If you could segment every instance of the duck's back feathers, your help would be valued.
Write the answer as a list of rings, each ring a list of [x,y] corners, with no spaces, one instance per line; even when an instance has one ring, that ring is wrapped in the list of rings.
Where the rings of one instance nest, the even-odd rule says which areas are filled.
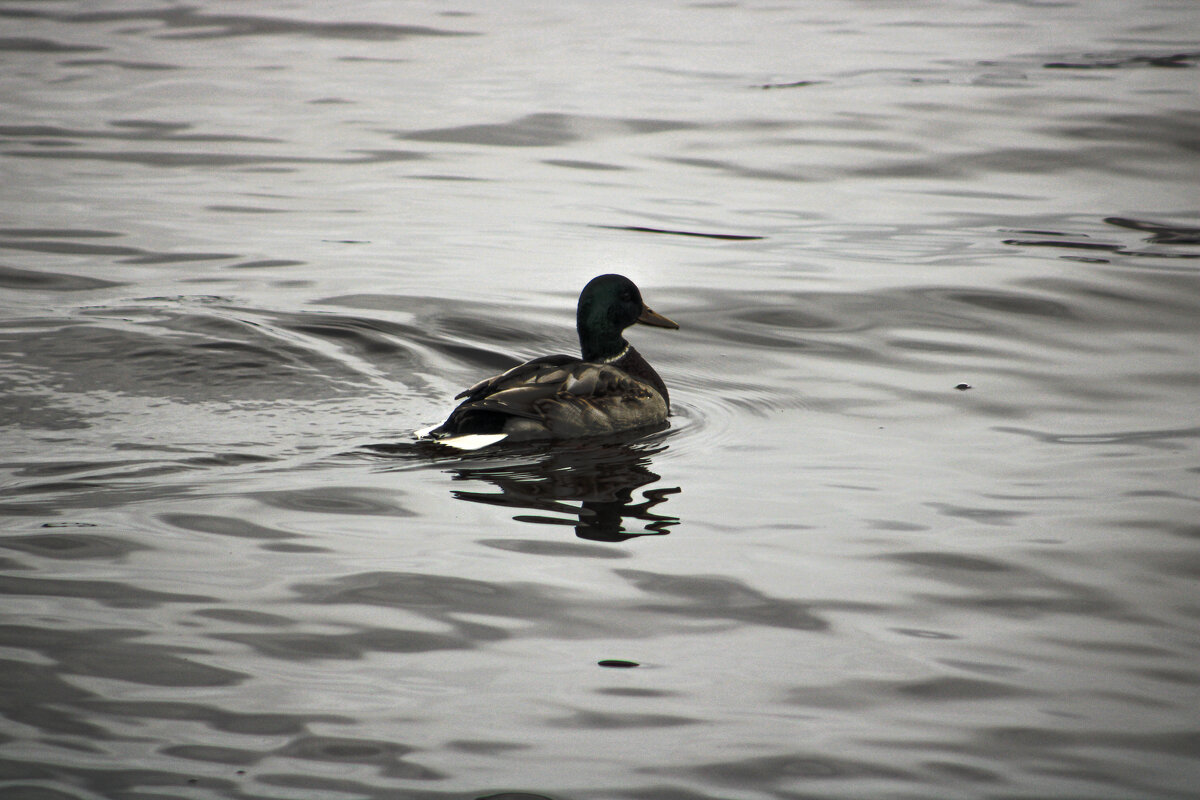
[[[540,357],[479,383],[459,395],[464,400],[431,435],[453,445],[447,438],[473,434],[505,434],[507,439],[561,438],[612,433],[662,423],[667,417],[667,402],[654,386],[632,376],[615,364],[590,363],[566,355]]]
[[[527,383],[533,384],[551,382],[557,380],[558,369],[581,361],[580,359],[565,355],[548,355],[522,363],[502,373],[483,380],[456,395],[454,399],[464,399],[469,402],[480,399],[506,388],[517,387]]]

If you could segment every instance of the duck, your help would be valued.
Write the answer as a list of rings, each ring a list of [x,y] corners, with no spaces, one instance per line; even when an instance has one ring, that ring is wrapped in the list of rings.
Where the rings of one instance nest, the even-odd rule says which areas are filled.
[[[475,450],[499,442],[565,439],[613,434],[665,426],[670,409],[669,392],[664,382],[643,356],[624,337],[624,331],[635,324],[678,330],[678,324],[647,307],[636,284],[623,275],[607,274],[592,278],[583,289],[577,302],[576,324],[582,356],[546,355],[526,362],[478,382],[453,398],[462,401],[441,424],[415,432],[420,439],[464,450]]]

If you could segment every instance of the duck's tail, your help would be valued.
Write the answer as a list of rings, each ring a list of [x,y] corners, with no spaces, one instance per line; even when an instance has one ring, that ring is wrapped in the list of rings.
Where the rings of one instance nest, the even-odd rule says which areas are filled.
[[[477,450],[507,438],[507,434],[466,434],[435,436],[434,432],[440,428],[442,424],[436,424],[413,432],[419,439],[436,443],[457,449],[470,451]]]

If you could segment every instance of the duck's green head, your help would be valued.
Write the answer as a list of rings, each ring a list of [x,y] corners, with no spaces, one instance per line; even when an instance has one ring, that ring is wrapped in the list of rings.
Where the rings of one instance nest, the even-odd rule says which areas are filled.
[[[577,325],[583,360],[588,361],[607,360],[619,356],[626,346],[621,332],[635,323],[674,329],[679,327],[676,323],[656,313],[646,306],[636,285],[625,276],[614,274],[605,274],[592,279],[581,292],[577,312]]]

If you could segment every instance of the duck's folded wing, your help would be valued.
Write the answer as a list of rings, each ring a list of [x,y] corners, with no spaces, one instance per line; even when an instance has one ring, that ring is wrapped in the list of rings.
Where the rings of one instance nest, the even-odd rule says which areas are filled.
[[[486,397],[493,393],[529,384],[555,383],[565,378],[568,373],[560,368],[582,363],[579,359],[564,355],[548,355],[520,364],[500,374],[483,380],[456,395],[455,399],[464,399],[468,402]]]
[[[655,394],[651,387],[615,367],[569,359],[565,362],[551,356],[521,365],[508,372],[477,385],[465,393],[466,398],[462,405],[475,409],[496,411],[520,417],[544,419],[558,407],[580,404],[600,410],[604,405],[649,398]]]
[[[467,400],[463,404],[473,410],[485,410],[501,412],[512,416],[542,419],[542,414],[539,410],[539,402],[556,397],[558,383],[532,383],[498,391],[475,400]]]

